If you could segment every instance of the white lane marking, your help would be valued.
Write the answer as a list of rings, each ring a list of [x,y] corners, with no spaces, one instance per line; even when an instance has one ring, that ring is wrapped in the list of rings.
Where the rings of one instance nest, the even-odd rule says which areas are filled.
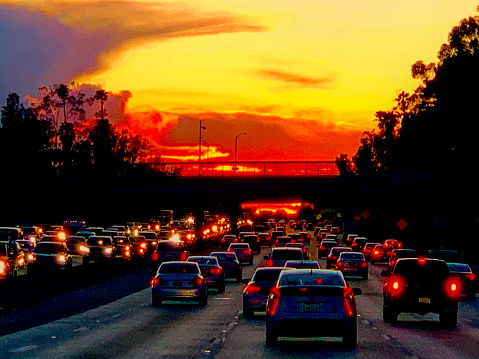
[[[378,328],[374,326],[372,328],[373,330],[377,330]]]
[[[79,327],[81,328],[74,329],[73,332],[79,332],[84,331],[89,329],[86,327]]]
[[[228,327],[231,327],[238,324],[237,322],[230,322],[229,324],[228,322]]]
[[[122,315],[120,314],[115,314],[117,315],[113,315],[112,318],[116,318]]]
[[[211,299],[218,300],[229,300],[232,298],[226,297],[215,297]]]
[[[391,338],[386,334],[382,334],[382,337],[386,340],[390,340]]]
[[[52,336],[51,339],[57,339],[57,337],[56,336]]]
[[[17,353],[29,351],[36,349],[39,346],[33,345],[28,345],[30,346],[26,346],[10,350],[10,352],[15,353]]]
[[[221,340],[220,338],[216,338],[213,342],[215,344],[219,344]]]
[[[362,323],[366,325],[369,325],[371,323],[367,320],[365,319],[361,321],[363,322]]]

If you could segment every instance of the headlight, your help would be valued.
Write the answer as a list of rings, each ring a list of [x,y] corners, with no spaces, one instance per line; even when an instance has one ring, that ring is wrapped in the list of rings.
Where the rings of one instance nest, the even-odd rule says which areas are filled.
[[[66,240],[66,236],[65,232],[59,232],[57,235],[60,240]]]
[[[104,253],[107,254],[111,254],[112,252],[112,248],[110,247],[106,247],[108,248],[104,248]]]
[[[66,258],[65,255],[58,255],[56,259],[59,264],[64,264],[66,262]]]
[[[145,249],[147,248],[147,243],[141,243],[140,246],[140,248]]]
[[[79,250],[80,252],[85,253],[85,254],[90,252],[90,249],[87,247],[83,245],[80,245]]]
[[[156,241],[152,241],[152,243],[150,243],[154,246],[158,244],[157,243]]]
[[[34,262],[36,258],[35,257],[32,253],[28,253],[30,254],[27,254],[27,261],[30,263]]]

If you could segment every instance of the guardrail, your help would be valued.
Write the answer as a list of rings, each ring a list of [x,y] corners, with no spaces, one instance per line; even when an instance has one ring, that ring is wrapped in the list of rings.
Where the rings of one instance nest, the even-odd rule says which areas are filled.
[[[221,177],[337,177],[339,174],[335,161],[237,161],[211,162],[210,161],[201,163],[195,162],[169,162],[150,164],[168,175],[186,176]]]

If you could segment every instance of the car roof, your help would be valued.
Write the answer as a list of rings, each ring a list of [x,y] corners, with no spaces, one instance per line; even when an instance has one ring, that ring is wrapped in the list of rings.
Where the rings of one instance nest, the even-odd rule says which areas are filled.
[[[272,252],[275,251],[301,251],[301,249],[300,248],[292,247],[274,247],[276,248],[272,248]]]

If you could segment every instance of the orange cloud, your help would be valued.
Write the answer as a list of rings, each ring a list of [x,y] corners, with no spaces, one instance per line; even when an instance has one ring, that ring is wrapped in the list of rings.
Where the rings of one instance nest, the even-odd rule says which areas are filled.
[[[273,70],[259,70],[258,73],[262,76],[270,78],[275,80],[282,81],[294,85],[304,87],[324,87],[332,82],[332,79],[328,78],[316,78],[304,76],[303,75]]]

